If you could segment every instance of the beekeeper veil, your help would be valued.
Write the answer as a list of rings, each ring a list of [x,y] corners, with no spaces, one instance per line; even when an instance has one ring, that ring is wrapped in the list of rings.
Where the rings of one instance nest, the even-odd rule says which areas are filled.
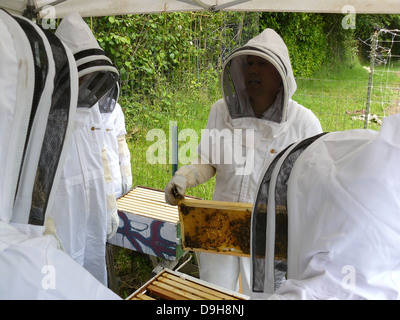
[[[112,62],[98,44],[92,32],[88,26],[78,13],[71,13],[64,17],[56,31],[56,35],[68,46],[74,55],[78,69],[79,83],[79,89],[78,108],[89,108],[99,102],[100,113],[112,112],[118,97],[119,91],[117,84],[119,78],[119,74]]]
[[[252,269],[252,291],[273,293],[281,285],[286,273],[287,269],[288,227],[288,207],[287,198],[288,180],[293,166],[297,159],[307,147],[325,133],[292,144],[278,154],[270,164],[265,167],[260,179],[256,201],[252,212],[251,233]]]
[[[232,119],[251,117],[256,117],[254,113],[246,89],[244,73],[247,65],[247,57],[250,55],[259,57],[266,60],[273,65],[280,75],[282,79],[282,84],[271,110],[264,113],[264,119],[279,123],[286,122],[287,104],[297,88],[290,61],[288,50],[282,38],[272,29],[266,29],[259,35],[251,40],[244,46],[236,50],[228,56],[223,66],[222,79],[222,88],[225,101]]]
[[[77,71],[73,56],[63,44],[52,34],[42,31],[37,25],[22,17],[9,15],[6,11],[0,10],[1,38],[0,47],[0,156],[2,163],[0,167],[0,179],[2,183],[0,193],[0,221],[7,223],[43,225],[48,211],[52,204],[54,191],[56,190],[65,155],[65,147],[69,136],[70,124],[75,114],[77,98]]]

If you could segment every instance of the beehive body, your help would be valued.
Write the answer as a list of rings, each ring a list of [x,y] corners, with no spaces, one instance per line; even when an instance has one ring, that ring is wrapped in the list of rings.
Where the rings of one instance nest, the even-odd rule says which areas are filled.
[[[170,260],[177,260],[183,253],[180,237],[179,215],[177,207],[169,205],[165,202],[164,191],[139,186],[134,188],[128,193],[117,200],[118,213],[120,218],[120,224],[116,235],[108,242],[112,244],[165,259]]]

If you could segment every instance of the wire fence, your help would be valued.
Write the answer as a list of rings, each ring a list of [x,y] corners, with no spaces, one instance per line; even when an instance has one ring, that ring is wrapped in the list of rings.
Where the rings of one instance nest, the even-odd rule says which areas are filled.
[[[381,29],[375,31],[371,38],[363,42],[370,52],[370,63],[367,69],[369,75],[366,106],[365,111],[363,116],[364,120],[364,128],[368,128],[368,123],[372,121],[376,121],[380,124],[384,117],[400,112],[399,106],[400,100],[399,98],[400,84],[399,78],[400,74],[399,63],[400,59],[400,30],[393,30]]]
[[[400,30],[393,30],[381,29],[376,36],[377,40],[376,43],[375,54],[371,60],[374,60],[373,65],[382,66],[379,68],[374,68],[373,83],[374,89],[377,94],[377,97],[374,102],[377,110],[381,109],[383,111],[382,115],[386,116],[398,113],[400,112],[400,80],[390,81],[394,78],[400,78],[400,71],[399,67],[400,57]]]

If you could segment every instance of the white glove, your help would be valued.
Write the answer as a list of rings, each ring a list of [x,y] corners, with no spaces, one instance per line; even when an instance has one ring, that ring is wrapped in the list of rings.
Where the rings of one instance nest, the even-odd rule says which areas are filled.
[[[125,135],[121,135],[117,137],[118,143],[119,160],[120,166],[120,170],[122,178],[122,194],[125,194],[131,190],[132,186],[132,173],[130,157],[130,153],[125,137]]]
[[[188,181],[186,177],[184,176],[175,174],[171,180],[168,183],[165,188],[165,200],[168,204],[173,205],[177,205],[178,201],[178,199],[180,199],[184,198],[185,192],[186,189],[188,185]]]
[[[118,229],[119,225],[119,220],[118,211],[116,210],[112,210],[109,216],[108,222],[107,225],[107,239],[109,240],[114,237]]]
[[[130,176],[126,177],[122,176],[122,194],[126,194],[128,192],[132,189],[132,176]]]
[[[190,187],[194,187],[207,181],[216,174],[216,169],[212,166],[208,164],[195,164],[193,163],[189,165],[183,166],[176,172],[174,176],[165,187],[165,198],[166,202],[172,205],[177,205],[179,199],[184,197],[185,192],[186,188]]]

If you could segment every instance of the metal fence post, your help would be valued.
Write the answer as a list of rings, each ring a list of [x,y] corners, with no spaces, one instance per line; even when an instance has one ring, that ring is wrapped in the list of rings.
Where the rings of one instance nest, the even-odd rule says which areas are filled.
[[[364,125],[364,129],[367,129],[368,125],[368,119],[371,100],[372,82],[373,78],[375,61],[376,55],[376,50],[378,42],[378,29],[375,29],[373,36],[372,34],[372,39],[370,57],[370,69],[368,87],[366,106],[365,113]]]
[[[172,176],[174,176],[178,168],[178,128],[175,124],[172,128]]]

